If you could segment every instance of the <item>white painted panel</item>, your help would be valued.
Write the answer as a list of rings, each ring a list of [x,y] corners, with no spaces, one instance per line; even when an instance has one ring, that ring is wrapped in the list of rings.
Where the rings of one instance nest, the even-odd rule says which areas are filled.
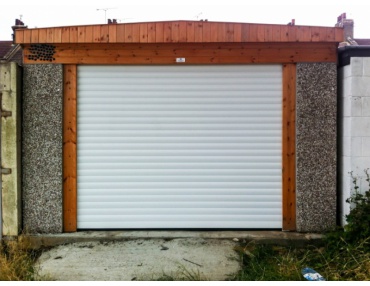
[[[222,66],[78,66],[78,229],[171,228],[282,228],[281,155],[281,130],[282,68],[278,65],[228,65]]]

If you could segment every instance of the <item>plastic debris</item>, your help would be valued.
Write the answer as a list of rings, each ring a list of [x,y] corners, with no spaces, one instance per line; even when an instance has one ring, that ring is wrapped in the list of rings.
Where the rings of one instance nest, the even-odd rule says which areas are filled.
[[[311,268],[306,268],[302,269],[302,274],[304,277],[306,279],[310,281],[325,281],[325,278],[313,269]]]

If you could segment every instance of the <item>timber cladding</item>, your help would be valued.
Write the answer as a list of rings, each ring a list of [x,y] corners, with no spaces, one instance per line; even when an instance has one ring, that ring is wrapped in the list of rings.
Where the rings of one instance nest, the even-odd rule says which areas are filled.
[[[255,24],[207,22],[199,21],[177,21],[169,22],[118,24],[47,28],[16,30],[15,35],[16,43],[22,44],[24,49],[24,64],[37,63],[88,64],[175,64],[178,57],[185,58],[184,64],[231,64],[276,63],[321,62],[336,62],[336,50],[338,43],[343,40],[343,28]],[[52,56],[42,56],[42,50],[52,50]]]
[[[176,58],[180,57],[186,60],[181,64],[235,64],[270,63],[327,62],[336,62],[336,50],[339,42],[343,40],[343,28],[254,24],[182,21],[170,22],[119,24],[65,27],[16,30],[15,42],[23,45],[24,51],[24,63],[97,64],[176,64]],[[42,55],[43,50],[52,51],[52,55],[46,56]]]
[[[83,64],[176,64],[176,58],[184,58],[186,61],[179,64],[231,64],[276,63],[319,62],[336,62],[337,57],[336,54],[337,43],[307,43],[294,43],[206,43],[200,44],[192,43],[176,44],[172,43],[166,44],[53,44],[53,55],[46,58],[35,57],[35,49],[34,45],[25,45],[24,50],[24,63],[28,64],[37,63]],[[41,44],[39,49],[42,50]]]
[[[343,29],[335,27],[290,26],[286,25],[257,24],[239,23],[233,23],[198,21],[171,21],[167,22],[137,23],[61,27],[16,30],[15,35],[17,44],[46,43],[153,43],[191,43],[224,42],[235,43],[248,42],[343,42]]]

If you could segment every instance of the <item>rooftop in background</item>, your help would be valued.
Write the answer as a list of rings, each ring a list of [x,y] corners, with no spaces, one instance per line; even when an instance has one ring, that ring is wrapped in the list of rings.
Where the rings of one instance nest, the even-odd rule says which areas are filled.
[[[355,43],[356,41],[358,45],[362,46],[367,45],[365,46],[370,46],[370,39],[359,39],[355,38],[354,41],[355,39]]]
[[[344,32],[344,42],[340,43],[340,47],[349,46],[369,46],[370,44],[370,39],[360,39],[354,38],[354,20],[352,19],[347,19],[346,17],[346,13],[342,13],[337,19],[337,22],[335,26],[343,28]]]
[[[13,42],[11,41],[0,41],[0,57],[1,59],[5,57],[4,56],[8,53],[12,46]]]
[[[0,61],[3,62],[7,62],[14,61],[18,63],[20,65],[22,65],[23,57],[23,52],[20,46],[21,45],[15,44],[14,45],[12,41],[0,41]]]

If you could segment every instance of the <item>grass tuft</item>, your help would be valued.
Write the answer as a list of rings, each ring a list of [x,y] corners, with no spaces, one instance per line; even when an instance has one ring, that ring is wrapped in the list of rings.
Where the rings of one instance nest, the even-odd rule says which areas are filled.
[[[236,250],[240,255],[242,263],[242,270],[229,280],[246,281],[300,281],[305,280],[300,271],[306,267],[312,268],[319,272],[326,280],[335,281],[361,281],[370,280],[370,255],[369,248],[370,238],[368,238],[352,244],[347,243],[343,238],[338,237],[335,244],[332,239],[328,239],[323,247],[310,246],[306,248],[300,248],[286,247],[267,245],[257,245],[252,243],[239,246]]]
[[[199,269],[195,270],[193,269],[189,269],[182,265],[178,265],[178,271],[175,273],[171,275],[165,273],[160,277],[154,280],[159,281],[208,281],[209,279],[201,273],[200,274]]]
[[[38,253],[34,251],[30,250],[27,243],[22,236],[19,236],[18,240],[10,241],[0,241],[0,281],[33,281],[37,280],[36,278],[37,272],[34,265],[35,260],[37,257]]]

